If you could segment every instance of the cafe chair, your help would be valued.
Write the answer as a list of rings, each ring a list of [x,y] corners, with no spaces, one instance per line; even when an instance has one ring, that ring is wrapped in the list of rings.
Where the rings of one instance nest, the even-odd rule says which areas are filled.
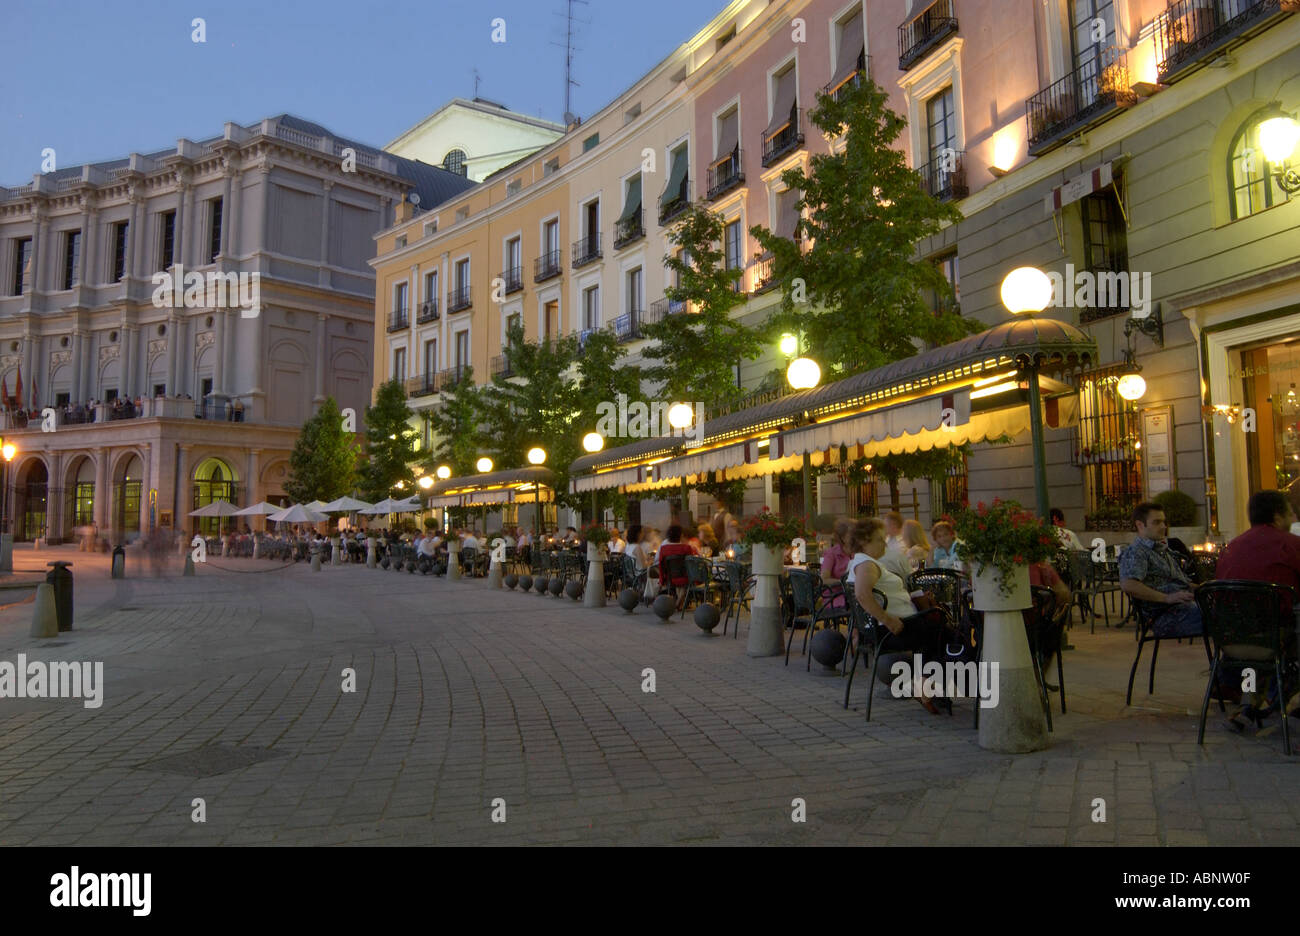
[[[1201,709],[1197,744],[1203,744],[1211,692],[1218,694],[1221,711],[1224,705],[1218,682],[1220,671],[1229,668],[1257,667],[1257,691],[1268,692],[1268,687],[1260,670],[1271,665],[1279,698],[1284,753],[1290,756],[1289,719],[1285,709],[1286,693],[1285,676],[1296,661],[1289,657],[1287,644],[1294,622],[1292,611],[1293,593],[1289,587],[1264,582],[1228,579],[1208,582],[1196,591],[1196,601],[1201,610],[1205,630],[1214,647],[1210,671]]]
[[[1213,663],[1213,656],[1204,626],[1198,631],[1181,632],[1183,629],[1175,628],[1166,616],[1173,606],[1152,604],[1144,601],[1132,600],[1132,606],[1136,616],[1138,631],[1138,643],[1137,652],[1131,669],[1126,696],[1126,705],[1130,705],[1135,676],[1144,645],[1149,642],[1154,643],[1150,668],[1148,694],[1154,694],[1154,676],[1160,641],[1164,639],[1177,639],[1202,637],[1208,662]]]
[[[1045,683],[1045,679],[1042,669],[1042,648],[1046,643],[1052,629],[1056,629],[1059,638],[1060,625],[1057,619],[1057,597],[1050,587],[1031,586],[1033,606],[1024,612],[1027,639],[1048,727],[1049,732],[1054,732],[1050,699]],[[1058,643],[1058,674],[1060,656]]]
[[[711,603],[715,594],[721,592],[721,586],[713,580],[709,563],[700,556],[689,555],[684,557],[687,580],[686,591],[686,598],[682,606],[680,617],[684,618],[686,611],[694,605]]]
[[[723,636],[725,636],[728,624],[734,612],[735,625],[732,639],[738,639],[741,610],[750,611],[750,598],[756,581],[740,561],[729,561],[719,564],[727,576],[726,587],[726,603]]]
[[[872,703],[875,691],[876,674],[875,670],[878,660],[878,622],[866,612],[857,599],[853,589],[846,588],[845,593],[850,612],[852,625],[852,633],[857,638],[844,700],[844,709],[848,709],[851,690],[858,662],[865,648],[867,659],[866,671],[869,682],[866,720],[870,722]],[[873,590],[873,596],[882,609],[887,610],[887,598],[878,590]]]
[[[688,579],[686,558],[684,554],[665,556],[661,562],[660,584],[659,589],[660,594],[667,592],[677,597],[677,588],[689,589],[689,584],[680,586],[673,586],[673,579]]]
[[[811,670],[811,656],[807,651],[812,632],[819,627],[825,628],[833,625],[837,630],[842,623],[852,627],[851,613],[846,605],[835,606],[834,601],[844,592],[831,586],[823,585],[819,575],[803,569],[790,569],[789,574],[792,611],[785,663],[787,667],[796,629],[802,626],[804,630],[804,638],[801,652],[808,657],[806,669]]]
[[[621,569],[622,588],[631,588],[637,592],[638,597],[642,595],[645,588],[648,569],[641,568],[636,559],[631,555],[624,554],[621,558],[622,562]]]

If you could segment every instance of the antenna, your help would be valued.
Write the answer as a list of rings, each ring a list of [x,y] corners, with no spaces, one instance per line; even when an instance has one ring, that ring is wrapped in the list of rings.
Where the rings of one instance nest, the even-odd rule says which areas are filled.
[[[566,0],[566,28],[564,47],[566,54],[565,69],[564,120],[566,127],[572,124],[578,119],[572,110],[571,89],[580,85],[572,76],[574,53],[581,50],[574,45],[575,33],[575,23],[590,25],[591,21],[578,19],[574,15],[574,3],[580,3],[588,6],[588,0]],[[551,43],[556,46],[560,43]]]
[[[474,79],[474,99],[479,98],[479,88],[481,80],[479,70],[473,67],[472,72]]]

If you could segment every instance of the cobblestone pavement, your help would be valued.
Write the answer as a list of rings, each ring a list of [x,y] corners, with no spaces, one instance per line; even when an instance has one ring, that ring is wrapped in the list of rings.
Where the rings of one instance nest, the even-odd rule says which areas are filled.
[[[0,844],[684,843],[697,844],[1297,844],[1299,764],[1282,756],[1279,732],[1265,738],[1230,735],[1213,713],[1204,748],[1196,746],[1196,716],[1207,668],[1200,645],[1164,645],[1152,697],[1140,677],[1133,708],[1122,696],[1135,645],[1131,629],[1096,634],[1076,625],[1066,663],[1068,715],[1058,715],[1051,749],[1014,758],[979,749],[969,702],[939,718],[880,689],[869,724],[864,719],[865,679],[854,682],[854,707],[842,709],[844,680],[805,671],[804,660],[748,659],[743,638],[703,637],[689,618],[662,626],[647,610],[585,609],[569,600],[486,589],[486,585],[347,566],[312,573],[307,566],[214,559],[193,577],[138,577],[113,582],[103,558],[58,549],[17,555],[18,568],[38,568],[57,555],[75,562],[77,629],[41,643],[27,636],[32,604],[0,609],[0,660],[103,660],[106,686],[102,708],[87,711],[78,700],[0,700]],[[806,802],[806,823],[791,821],[795,797]],[[191,821],[195,797],[206,803],[206,823]],[[340,691],[348,667],[356,670],[356,692]],[[644,669],[654,669],[656,692],[642,692]],[[1098,798],[1105,800],[1106,822],[1091,821]],[[504,801],[506,822],[491,821],[496,800]]]

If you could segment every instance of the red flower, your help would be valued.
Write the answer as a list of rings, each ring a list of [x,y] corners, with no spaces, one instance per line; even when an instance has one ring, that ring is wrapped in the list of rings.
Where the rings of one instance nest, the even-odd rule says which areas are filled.
[[[1025,561],[1021,555],[1015,555],[1013,559],[1017,564],[1021,564]]]
[[[986,523],[981,522],[977,525],[981,531],[986,531],[988,527]]]

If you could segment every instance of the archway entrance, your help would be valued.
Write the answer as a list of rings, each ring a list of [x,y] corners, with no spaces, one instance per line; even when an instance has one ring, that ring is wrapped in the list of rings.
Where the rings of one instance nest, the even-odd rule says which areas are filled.
[[[121,477],[116,479],[114,484],[112,524],[121,541],[131,542],[141,531],[141,508],[143,465],[138,455],[132,455],[123,467]]]
[[[94,521],[95,482],[96,470],[93,460],[88,457],[82,457],[67,489],[64,526],[66,538],[69,526],[73,532],[78,528],[92,525]]]
[[[233,469],[221,459],[210,457],[203,460],[195,470],[192,510],[196,510],[217,501],[226,501],[237,504],[238,488],[237,477]],[[219,530],[221,521],[217,518],[193,518],[196,530],[206,535],[215,535]]]
[[[16,522],[15,541],[30,541],[47,534],[48,490],[48,470],[41,460],[33,460],[24,467],[16,481],[14,512]]]

